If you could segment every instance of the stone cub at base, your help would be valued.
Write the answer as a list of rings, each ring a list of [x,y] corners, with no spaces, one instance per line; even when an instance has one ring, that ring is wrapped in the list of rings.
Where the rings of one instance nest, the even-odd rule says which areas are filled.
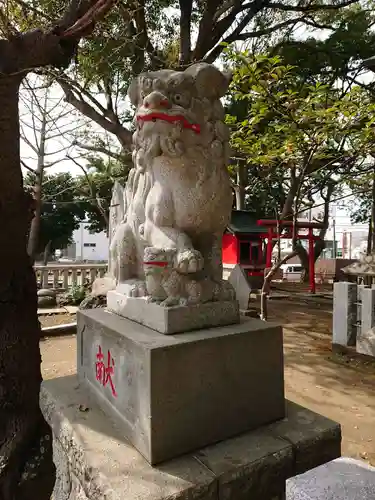
[[[187,305],[222,300],[234,300],[234,291],[228,282],[228,287],[223,287],[223,284],[218,284],[207,278],[202,280],[197,281],[191,276],[179,273],[176,269],[176,264],[177,250],[173,249],[163,249],[152,247],[147,247],[144,253],[144,267],[146,286],[149,301],[159,303],[161,306],[168,307],[179,305]]]

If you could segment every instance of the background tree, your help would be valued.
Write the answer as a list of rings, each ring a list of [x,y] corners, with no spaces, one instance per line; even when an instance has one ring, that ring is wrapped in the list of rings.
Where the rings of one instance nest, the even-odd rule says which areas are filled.
[[[40,338],[40,327],[37,316],[37,303],[35,274],[26,250],[27,236],[30,220],[30,197],[24,194],[19,146],[20,140],[18,102],[20,84],[31,69],[46,66],[66,67],[75,53],[81,36],[90,33],[98,17],[106,12],[113,2],[107,1],[90,2],[82,0],[72,2],[60,20],[32,31],[24,31],[23,16],[19,16],[19,23],[14,23],[10,10],[4,8],[4,2],[0,6],[0,140],[2,146],[0,158],[0,218],[2,241],[0,248],[0,261],[3,265],[0,277],[0,488],[0,498],[7,499],[27,500],[31,498],[49,500],[55,480],[54,466],[52,460],[52,441],[51,430],[42,415],[39,404],[39,396],[41,379],[39,342]]]
[[[77,198],[77,179],[72,177],[70,173],[60,173],[56,174],[48,174],[44,175],[42,187],[42,194],[40,202],[40,232],[37,244],[35,248],[35,255],[44,254],[44,259],[57,249],[63,249],[72,243],[72,239],[73,231],[79,228],[79,224],[85,217],[85,204],[80,202]],[[26,190],[34,190],[35,184],[35,179],[33,173],[28,173],[24,180]]]
[[[77,178],[75,187],[77,200],[81,201],[81,205],[84,209],[89,231],[95,233],[109,230],[109,213],[113,184],[117,180],[124,185],[129,171],[131,167],[131,158],[129,154],[126,158],[120,155],[117,159],[107,157],[106,159],[101,156],[95,156],[91,155],[86,158],[86,163],[84,166],[82,160],[76,162],[84,173]]]
[[[368,223],[367,254],[368,255],[375,251],[375,233],[374,229],[375,225],[375,165],[373,165],[372,170],[364,175],[351,179],[348,183],[348,185],[355,197],[355,202],[350,207],[351,221],[356,224],[360,223],[364,224]]]
[[[83,42],[78,58],[80,64],[72,70],[54,73],[64,92],[67,100],[83,114],[102,128],[115,136],[124,149],[128,149],[131,141],[125,96],[129,81],[134,75],[146,69],[157,69],[161,67],[180,69],[196,61],[214,62],[222,55],[225,43],[244,43],[254,40],[270,40],[275,44],[304,28],[321,29],[320,20],[327,13],[325,25],[335,24],[335,14],[359,2],[356,0],[309,0],[303,3],[296,0],[263,0],[247,1],[210,0],[203,2],[160,0],[119,0],[105,22],[100,36]],[[61,10],[61,0],[41,0],[38,10],[23,0],[8,0],[12,17],[30,28],[40,25]]]
[[[21,144],[21,165],[29,174],[26,181],[34,197],[35,203],[35,214],[31,224],[28,240],[28,252],[32,260],[41,251],[40,246],[41,240],[47,243],[51,240],[41,233],[45,227],[45,220],[41,229],[42,202],[44,198],[43,187],[47,184],[51,187],[51,179],[44,182],[45,170],[55,166],[62,167],[65,161],[73,154],[72,139],[84,124],[83,120],[79,117],[72,121],[72,109],[56,91],[56,87],[51,79],[38,77],[34,75],[26,78],[23,83],[20,94],[20,122]]]
[[[243,158],[248,158],[248,179],[252,192],[262,193],[263,200],[273,203],[274,218],[281,220],[291,220],[323,200],[322,220],[324,227],[320,235],[323,241],[328,225],[329,203],[342,185],[354,176],[368,172],[370,166],[366,163],[366,159],[374,144],[371,126],[375,108],[367,92],[359,87],[344,92],[334,85],[328,85],[320,82],[310,83],[300,76],[296,68],[282,63],[279,57],[253,56],[244,53],[234,56],[235,72],[232,87],[232,98],[243,106],[241,120],[234,116],[228,116],[227,121],[232,127],[232,148]],[[307,275],[308,271],[307,251],[297,239],[294,243],[293,253],[298,253]],[[325,244],[317,242],[313,253],[316,261]],[[278,197],[272,198],[274,191],[279,193]],[[266,205],[268,213],[271,207]],[[246,116],[242,116],[245,108]]]

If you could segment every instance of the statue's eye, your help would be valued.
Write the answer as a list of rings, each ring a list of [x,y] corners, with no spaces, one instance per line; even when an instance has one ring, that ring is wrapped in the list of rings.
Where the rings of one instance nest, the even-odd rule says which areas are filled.
[[[190,97],[188,93],[187,92],[179,93],[172,93],[173,101],[178,105],[186,108],[189,107],[190,101]]]

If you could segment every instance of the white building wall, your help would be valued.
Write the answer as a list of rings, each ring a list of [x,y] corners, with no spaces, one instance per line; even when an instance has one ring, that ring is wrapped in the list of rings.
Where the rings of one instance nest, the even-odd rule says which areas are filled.
[[[105,232],[91,234],[88,230],[89,225],[83,221],[77,230],[73,234],[73,240],[75,244],[76,251],[75,260],[90,261],[108,261],[108,253],[109,241]]]

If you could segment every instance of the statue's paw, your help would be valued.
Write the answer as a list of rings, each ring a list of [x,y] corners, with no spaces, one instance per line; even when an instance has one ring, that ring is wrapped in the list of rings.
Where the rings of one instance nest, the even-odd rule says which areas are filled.
[[[199,272],[203,267],[204,261],[202,256],[200,252],[192,249],[182,251],[177,254],[177,270],[180,272],[185,274]]]
[[[165,300],[160,303],[160,306],[165,307],[170,307],[174,306],[179,305],[180,301],[180,298],[178,297],[167,297]]]
[[[153,303],[160,304],[162,301],[162,299],[160,299],[153,297],[149,295],[149,296],[146,297],[147,304],[148,303]]]
[[[129,296],[132,297],[144,297],[148,296],[148,294],[145,282],[141,281],[138,282],[134,284],[129,292]]]

